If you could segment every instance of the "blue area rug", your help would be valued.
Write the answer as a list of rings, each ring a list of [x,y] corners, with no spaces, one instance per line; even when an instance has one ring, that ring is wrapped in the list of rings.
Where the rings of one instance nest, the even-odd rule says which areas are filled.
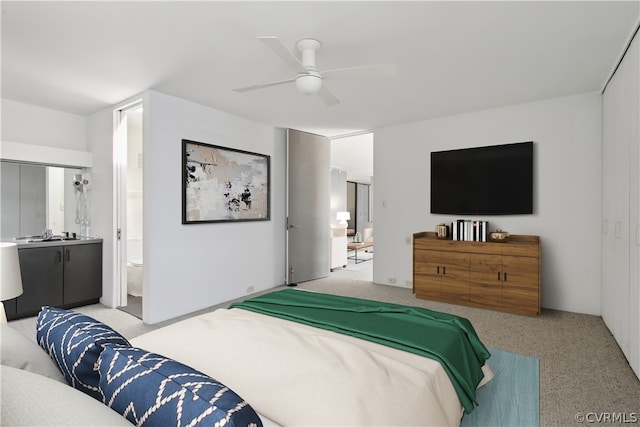
[[[494,349],[489,349],[492,355],[488,362],[495,375],[491,381],[477,391],[477,398],[479,405],[471,414],[465,414],[461,423],[462,427],[510,426],[539,427],[539,359]]]

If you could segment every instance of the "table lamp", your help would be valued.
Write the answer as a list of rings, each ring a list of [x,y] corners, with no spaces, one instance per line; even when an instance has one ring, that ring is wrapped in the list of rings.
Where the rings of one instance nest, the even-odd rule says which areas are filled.
[[[342,227],[347,228],[348,224],[347,221],[350,220],[350,212],[346,211],[348,212],[337,212],[337,219]]]
[[[23,292],[20,268],[18,255],[17,244],[13,243],[0,242],[0,324],[6,324],[7,320],[4,305],[1,301],[10,300],[22,294]]]

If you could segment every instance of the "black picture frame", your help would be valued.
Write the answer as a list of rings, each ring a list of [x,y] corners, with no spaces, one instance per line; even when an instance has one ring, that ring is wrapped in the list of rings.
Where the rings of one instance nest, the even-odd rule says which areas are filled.
[[[238,149],[183,139],[182,146],[182,224],[246,221],[270,221],[270,156]]]

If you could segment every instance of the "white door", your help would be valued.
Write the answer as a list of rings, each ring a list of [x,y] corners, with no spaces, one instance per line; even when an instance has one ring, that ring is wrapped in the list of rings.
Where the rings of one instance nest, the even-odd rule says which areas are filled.
[[[630,74],[633,63],[625,58],[610,81],[603,95],[603,137],[602,190],[603,220],[602,261],[602,299],[601,306],[603,320],[612,333],[626,357],[630,360],[630,319],[631,315],[630,258],[631,243],[630,201],[638,199],[630,196],[631,188],[630,181],[631,173],[629,157],[633,154],[632,125],[634,119],[632,111],[634,79]]]

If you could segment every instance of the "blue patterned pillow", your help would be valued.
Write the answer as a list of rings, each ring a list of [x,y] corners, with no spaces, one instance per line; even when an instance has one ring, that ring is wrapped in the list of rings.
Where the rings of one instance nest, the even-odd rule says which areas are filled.
[[[99,374],[96,368],[96,363],[105,344],[110,343],[125,345],[130,345],[128,341],[110,327],[88,316],[71,311],[44,306],[38,315],[36,327],[36,338],[38,343],[50,356],[57,364],[70,385],[101,401],[102,397],[98,390]]]
[[[100,389],[103,394],[103,403],[126,417],[129,421],[138,426],[166,426],[170,425],[183,426],[262,426],[260,419],[252,407],[228,387],[205,374],[169,358],[134,347],[107,344],[98,361],[98,367],[100,374]]]

